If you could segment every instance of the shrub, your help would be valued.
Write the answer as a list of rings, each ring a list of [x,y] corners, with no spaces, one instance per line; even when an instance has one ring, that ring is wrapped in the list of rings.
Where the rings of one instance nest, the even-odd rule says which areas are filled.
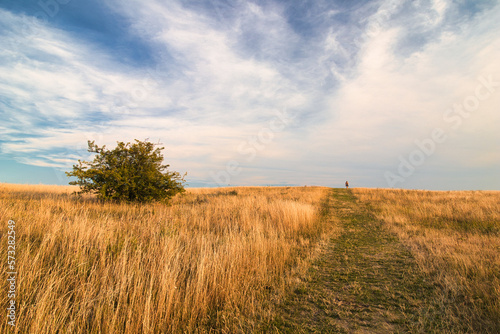
[[[73,165],[73,171],[65,173],[70,177],[76,177],[78,181],[72,181],[68,184],[80,186],[80,193],[96,193],[99,199],[133,202],[144,202],[164,200],[166,201],[184,190],[184,177],[177,172],[171,172],[166,170],[170,165],[162,165],[163,157],[161,153],[162,147],[156,147],[152,142],[135,140],[133,144],[121,142],[117,142],[117,148],[108,151],[105,146],[100,147],[93,141],[88,141],[88,152],[97,153],[92,162],[78,160],[78,165]]]

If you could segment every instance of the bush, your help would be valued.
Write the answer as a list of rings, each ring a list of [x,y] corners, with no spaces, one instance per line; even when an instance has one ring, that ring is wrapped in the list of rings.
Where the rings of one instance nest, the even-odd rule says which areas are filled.
[[[88,141],[88,152],[97,153],[92,162],[78,160],[78,165],[73,165],[73,171],[65,173],[70,177],[75,177],[79,180],[69,182],[70,185],[80,185],[80,193],[96,193],[99,199],[133,202],[144,202],[164,200],[166,201],[184,190],[184,178],[177,172],[165,171],[170,165],[162,165],[163,157],[161,153],[162,147],[156,147],[152,142],[135,140],[133,144],[121,142],[117,142],[117,148],[108,151],[105,146],[99,147],[92,141]]]

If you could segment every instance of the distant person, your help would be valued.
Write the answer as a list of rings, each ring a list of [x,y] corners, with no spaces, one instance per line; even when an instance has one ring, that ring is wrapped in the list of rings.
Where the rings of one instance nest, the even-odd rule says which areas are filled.
[[[347,189],[349,188],[349,184],[347,180],[345,183],[346,190]]]

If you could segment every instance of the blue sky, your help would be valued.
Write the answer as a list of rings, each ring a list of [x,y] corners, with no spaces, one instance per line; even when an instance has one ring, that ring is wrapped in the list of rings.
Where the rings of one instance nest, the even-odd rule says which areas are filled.
[[[112,148],[119,141],[145,140],[163,143],[165,160],[174,171],[187,172],[189,186],[262,185],[319,185],[341,187],[347,179],[353,187],[428,189],[500,189],[500,61],[500,3],[496,1],[443,0],[401,1],[159,1],[3,0],[0,5],[0,182],[68,184],[65,174],[78,159],[91,159],[86,149],[87,139]]]

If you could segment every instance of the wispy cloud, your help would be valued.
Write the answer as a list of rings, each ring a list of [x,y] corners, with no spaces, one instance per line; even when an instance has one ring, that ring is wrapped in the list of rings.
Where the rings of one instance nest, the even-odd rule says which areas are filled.
[[[224,170],[228,161],[238,161],[242,170],[230,180],[238,184],[266,183],[333,184],[350,175],[367,186],[386,186],[382,173],[398,164],[398,156],[410,152],[415,140],[427,136],[434,127],[445,127],[450,138],[421,170],[427,173],[450,166],[460,166],[463,174],[469,169],[498,167],[500,163],[492,145],[500,140],[494,126],[499,120],[497,109],[500,92],[482,103],[477,113],[466,119],[457,130],[442,120],[445,110],[460,102],[476,88],[478,76],[491,76],[500,82],[498,23],[499,6],[491,2],[479,7],[471,3],[458,4],[447,0],[418,1],[330,2],[301,3],[236,1],[230,4],[213,0],[205,3],[172,1],[108,1],[102,6],[101,18],[120,19],[120,38],[142,46],[145,61],[130,62],[124,50],[103,46],[103,37],[79,34],[59,23],[33,21],[30,17],[0,8],[0,37],[5,46],[0,53],[0,100],[2,119],[1,154],[13,156],[21,163],[67,169],[79,156],[85,156],[86,140],[96,140],[100,144],[114,145],[117,140],[148,139],[164,143],[168,162],[177,170],[188,171],[191,178],[199,182],[214,183],[210,173]],[[271,123],[278,113],[286,113],[290,119],[251,160],[241,151]],[[474,162],[463,156],[464,149],[475,157]],[[407,186],[416,186],[409,179]]]
[[[331,108],[336,110],[336,116],[318,132],[314,142],[325,141],[336,148],[331,151],[331,162],[358,169],[364,174],[369,164],[373,172],[359,177],[365,183],[376,185],[383,174],[382,170],[397,167],[398,155],[407,154],[414,148],[414,141],[428,137],[433,128],[440,127],[448,130],[450,125],[442,120],[445,111],[456,103],[462,103],[465,97],[473,93],[478,84],[477,77],[491,75],[500,81],[500,68],[494,59],[500,54],[498,46],[500,41],[495,32],[497,24],[495,17],[499,13],[497,8],[468,22],[469,27],[460,31],[443,30],[411,54],[401,53],[397,45],[408,36],[410,27],[392,22],[381,22],[379,30],[371,37],[366,38],[360,52],[357,75],[343,85],[331,100]],[[449,131],[450,135],[462,138],[461,143],[449,141],[421,170],[428,171],[437,165],[458,166],[467,167],[459,161],[487,156],[493,157],[484,166],[498,166],[500,161],[490,154],[495,146],[495,141],[480,139],[493,134],[493,124],[497,123],[499,118],[496,108],[499,96],[493,96],[482,104],[477,116],[471,116],[461,128],[455,131]],[[444,7],[439,7],[440,13],[432,14],[425,26],[438,25],[443,19],[436,20],[435,15],[445,16]],[[463,148],[466,141],[475,148],[466,159]],[[326,152],[328,144],[318,146],[318,152]],[[442,151],[451,149],[455,152],[452,156]],[[409,185],[419,187],[410,180]],[[483,131],[478,128],[471,130],[479,124]],[[477,141],[483,141],[483,145],[477,145]],[[428,184],[436,181],[429,179]]]

